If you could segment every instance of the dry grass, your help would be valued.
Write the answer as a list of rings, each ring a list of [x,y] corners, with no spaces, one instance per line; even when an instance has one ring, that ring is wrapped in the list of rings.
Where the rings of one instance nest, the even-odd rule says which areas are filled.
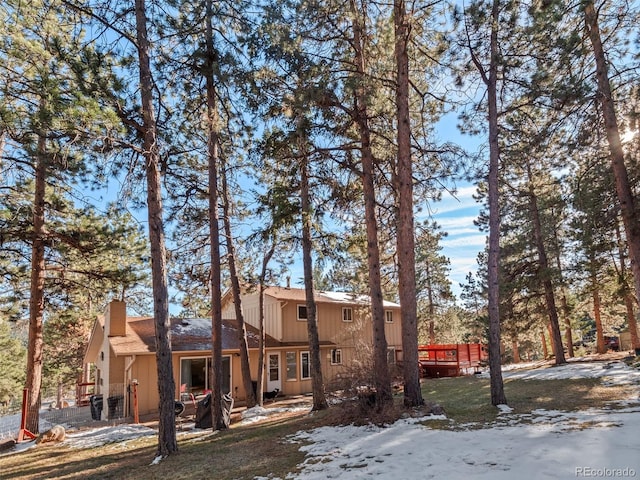
[[[0,457],[0,478],[27,479],[171,479],[213,478],[221,480],[246,479],[272,474],[282,479],[304,460],[304,454],[299,451],[299,445],[288,441],[286,437],[298,431],[326,425],[362,423],[362,406],[355,402],[333,407],[327,411],[308,414],[304,412],[290,413],[258,424],[248,425],[233,424],[230,430],[204,436],[179,436],[179,453],[164,460],[158,465],[150,465],[156,451],[156,437],[150,437],[89,449],[73,449],[65,445],[40,446],[15,455]],[[573,380],[505,381],[506,396],[515,413],[527,413],[539,408],[571,411],[593,407],[601,407],[628,396],[628,387],[605,387],[596,379]],[[479,428],[496,420],[497,412],[490,404],[489,380],[473,377],[462,377],[450,379],[426,380],[423,385],[424,400],[441,404],[450,420],[441,422],[429,422],[430,428],[456,428],[463,425],[473,424]],[[367,421],[378,423],[390,422],[407,412],[401,407],[402,397],[398,394],[395,407],[379,414],[367,417]],[[428,411],[429,407],[409,412],[418,415]]]
[[[523,414],[538,409],[573,411],[591,408],[600,408],[611,404],[617,400],[626,399],[629,395],[629,387],[619,386],[603,386],[599,379],[587,378],[567,380],[504,380],[505,393],[509,406],[513,408],[513,414]],[[490,405],[490,385],[488,379],[466,376],[468,377],[433,379],[426,380],[423,385],[423,392],[425,399],[438,403],[443,407],[448,418],[454,421],[430,422],[429,425],[445,428],[458,428],[461,424],[467,427],[472,424],[479,428],[494,423],[498,416],[498,410]]]

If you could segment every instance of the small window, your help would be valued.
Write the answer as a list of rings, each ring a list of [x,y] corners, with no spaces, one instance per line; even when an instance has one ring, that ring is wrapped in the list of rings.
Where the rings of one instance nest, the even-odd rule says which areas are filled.
[[[307,379],[311,378],[310,371],[310,356],[309,352],[301,352],[301,379]]]
[[[393,311],[388,310],[386,311],[385,312],[385,319],[386,323],[393,323]]]
[[[287,378],[286,376],[287,381],[293,381],[297,380],[297,369],[296,356],[295,352],[286,352],[286,372]]]
[[[307,319],[307,309],[306,305],[297,305],[297,319],[301,321],[306,321]]]
[[[342,363],[342,354],[341,349],[332,349],[331,352],[331,364],[334,365],[341,365]]]
[[[396,352],[395,348],[388,348],[387,351],[387,361],[389,365],[395,365],[396,363]]]
[[[353,320],[353,311],[351,307],[344,307],[342,310],[342,316],[343,322],[352,322]]]

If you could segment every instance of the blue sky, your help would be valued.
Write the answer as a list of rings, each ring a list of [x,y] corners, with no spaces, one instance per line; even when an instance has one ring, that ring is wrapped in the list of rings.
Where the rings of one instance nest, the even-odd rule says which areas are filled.
[[[450,276],[453,291],[457,296],[460,291],[459,283],[464,283],[466,275],[477,270],[476,258],[478,253],[485,248],[486,234],[482,232],[473,224],[479,215],[480,205],[476,203],[472,196],[476,191],[475,186],[470,185],[459,188],[456,198],[446,193],[441,201],[433,205],[434,214],[433,216],[440,226],[442,231],[447,232],[448,236],[441,241],[443,255],[449,257],[450,263]]]
[[[477,271],[476,256],[485,248],[486,234],[480,231],[474,224],[479,214],[480,206],[472,197],[476,190],[474,185],[466,184],[458,187],[455,196],[445,192],[441,201],[430,204],[428,210],[440,226],[442,231],[448,234],[441,242],[442,254],[448,257],[450,261],[450,272],[451,286],[455,295],[459,297],[460,289],[460,283],[464,283],[468,273]],[[94,192],[90,195],[99,203],[107,199],[112,200],[117,197],[120,186],[115,178],[110,180],[101,192]],[[303,275],[301,262],[297,261],[290,269],[291,286],[303,287]],[[134,215],[146,229],[147,222],[146,211],[131,211]],[[419,215],[416,220],[423,220],[425,215]],[[283,279],[282,284],[287,281]]]
[[[479,214],[480,206],[473,198],[476,188],[472,185],[459,187],[455,197],[445,192],[442,200],[429,206],[433,217],[441,227],[441,231],[449,233],[441,242],[442,249],[441,253],[450,259],[450,274],[452,292],[458,297],[461,290],[459,284],[464,282],[468,273],[477,271],[476,256],[485,248],[486,234],[480,231],[474,224]],[[301,262],[297,262],[290,267],[291,285],[297,287],[303,287],[302,279],[303,275]],[[425,216],[419,216],[416,220],[422,220]]]

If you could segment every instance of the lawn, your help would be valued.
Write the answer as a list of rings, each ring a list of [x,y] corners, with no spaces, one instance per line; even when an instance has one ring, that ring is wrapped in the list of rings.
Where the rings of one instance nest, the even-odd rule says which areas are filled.
[[[257,424],[244,425],[236,422],[230,430],[204,435],[183,434],[179,436],[179,453],[163,460],[159,465],[151,465],[156,449],[156,437],[148,437],[87,449],[72,448],[67,445],[42,445],[17,454],[0,457],[0,478],[25,479],[59,478],[64,479],[171,479],[213,478],[221,480],[252,479],[257,476],[283,478],[304,460],[304,453],[299,451],[299,445],[286,441],[288,436],[300,430],[308,430],[324,425],[333,425],[353,420],[354,411],[338,405],[324,412],[317,412],[311,415],[304,412],[290,412]],[[601,407],[628,396],[628,386],[604,386],[598,378],[565,380],[505,380],[505,389],[508,400],[515,413],[528,413],[536,409],[573,411],[594,407]],[[429,422],[429,427],[446,429],[483,428],[499,420],[497,409],[490,405],[489,382],[486,378],[466,377],[423,380],[423,395],[429,404],[436,403],[444,408],[448,421]],[[397,396],[398,415],[403,413],[400,407],[402,396]]]

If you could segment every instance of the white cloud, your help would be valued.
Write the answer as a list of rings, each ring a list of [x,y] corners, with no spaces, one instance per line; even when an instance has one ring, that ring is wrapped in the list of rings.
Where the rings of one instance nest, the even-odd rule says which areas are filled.
[[[473,197],[476,192],[476,186],[467,186],[458,189],[455,195],[445,193],[440,201],[430,204],[430,209],[432,213],[436,217],[443,214],[462,210],[471,209],[479,210],[481,206]]]
[[[441,217],[435,217],[437,222],[441,227],[441,229],[451,235],[456,231],[460,229],[470,232],[478,233],[478,227],[474,223],[478,216],[449,216]]]
[[[440,243],[444,249],[455,249],[458,254],[464,254],[465,251],[473,251],[473,257],[475,258],[477,251],[484,249],[486,242],[486,234],[471,231],[471,235],[458,236],[455,238],[450,237],[443,239]]]

